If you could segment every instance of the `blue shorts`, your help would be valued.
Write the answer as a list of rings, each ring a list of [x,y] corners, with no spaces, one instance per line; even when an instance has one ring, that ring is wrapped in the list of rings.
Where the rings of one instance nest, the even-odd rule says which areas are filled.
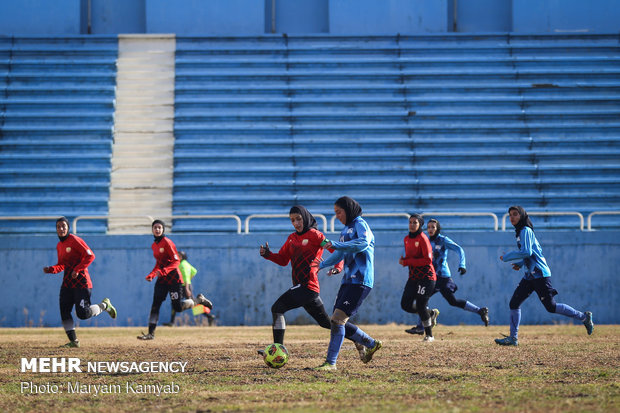
[[[363,301],[368,295],[373,288],[359,284],[341,284],[334,306],[334,310],[339,309],[343,311],[347,316],[352,317],[357,312]]]
[[[451,292],[453,295],[458,289],[458,288],[451,277],[439,277],[438,275],[435,285],[434,293],[439,292]]]

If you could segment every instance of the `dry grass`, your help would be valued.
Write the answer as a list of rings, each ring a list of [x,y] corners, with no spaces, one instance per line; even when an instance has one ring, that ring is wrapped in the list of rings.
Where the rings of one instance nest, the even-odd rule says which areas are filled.
[[[141,342],[134,337],[140,332],[134,328],[84,328],[77,330],[83,346],[78,349],[57,348],[67,340],[61,328],[0,329],[0,410],[5,411],[142,411],[153,410],[176,411],[354,411],[358,412],[449,411],[620,412],[620,326],[597,326],[593,336],[587,336],[583,325],[522,326],[520,347],[514,348],[498,347],[492,341],[508,327],[440,326],[435,330],[437,342],[424,344],[419,336],[406,335],[400,325],[369,325],[362,328],[385,344],[368,366],[361,363],[353,346],[345,340],[336,372],[320,373],[309,370],[323,362],[330,333],[315,326],[290,326],[284,342],[292,355],[288,365],[279,370],[268,369],[255,352],[270,342],[270,327],[159,327],[155,341]],[[84,365],[87,361],[187,361],[187,372],[174,374],[159,373],[104,375],[89,373],[20,373],[21,357],[79,357]],[[123,391],[119,394],[67,394],[67,382],[85,384],[121,384]],[[178,394],[132,394],[125,391],[128,384],[167,384],[173,382],[179,386]],[[30,394],[21,390],[21,382],[32,382],[39,385],[56,384],[66,391],[61,394]]]

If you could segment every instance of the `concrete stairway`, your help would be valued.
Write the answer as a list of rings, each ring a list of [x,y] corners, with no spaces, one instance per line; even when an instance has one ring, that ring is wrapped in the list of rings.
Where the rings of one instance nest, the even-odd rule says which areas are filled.
[[[175,39],[173,35],[120,35],[119,40],[119,54],[117,66],[117,80],[115,126],[109,207],[108,233],[116,234],[129,233],[150,233],[150,218],[164,218],[172,215],[173,152],[174,144],[173,123],[174,113]]]

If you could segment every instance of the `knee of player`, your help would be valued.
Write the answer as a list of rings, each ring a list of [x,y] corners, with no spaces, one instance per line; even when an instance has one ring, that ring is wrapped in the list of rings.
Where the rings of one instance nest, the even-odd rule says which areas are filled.
[[[80,319],[84,320],[90,318],[92,314],[93,313],[89,310],[91,309],[86,310],[79,308],[77,309],[76,310],[76,316]]]

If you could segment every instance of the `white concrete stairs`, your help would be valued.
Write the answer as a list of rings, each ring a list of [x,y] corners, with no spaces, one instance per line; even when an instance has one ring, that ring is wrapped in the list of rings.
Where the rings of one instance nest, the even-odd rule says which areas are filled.
[[[174,134],[175,35],[119,35],[119,54],[117,62],[117,82],[111,181],[109,206],[108,234],[138,234],[151,233],[150,217],[164,219],[172,216],[172,201]]]

